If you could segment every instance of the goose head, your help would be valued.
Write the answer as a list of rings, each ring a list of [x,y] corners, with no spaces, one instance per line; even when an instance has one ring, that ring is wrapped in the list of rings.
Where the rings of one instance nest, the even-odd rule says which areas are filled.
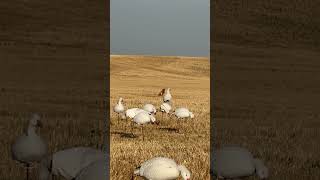
[[[178,168],[183,179],[184,180],[190,180],[191,176],[191,174],[189,170],[183,165],[179,165]]]
[[[157,122],[155,117],[150,114],[152,113],[148,114],[150,115],[150,118],[151,124],[157,124],[158,125],[159,124],[158,120]]]
[[[254,159],[254,163],[256,168],[256,172],[257,176],[261,179],[267,179],[269,175],[268,169],[263,163],[260,159]]]
[[[125,114],[121,114],[121,119],[123,120],[127,118]]]
[[[189,112],[191,118],[194,118],[194,114],[191,112]]]
[[[41,121],[40,120],[40,116],[37,114],[33,114],[32,117],[29,122],[29,126],[36,127],[42,127],[43,126]]]

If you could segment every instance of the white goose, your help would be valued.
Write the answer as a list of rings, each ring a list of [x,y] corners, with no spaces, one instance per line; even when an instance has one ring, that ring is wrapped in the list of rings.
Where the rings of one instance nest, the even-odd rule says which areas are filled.
[[[29,179],[29,169],[32,163],[41,161],[42,158],[46,155],[47,155],[48,150],[48,146],[42,138],[36,134],[36,128],[42,126],[40,119],[40,117],[38,114],[34,114],[29,122],[27,132],[21,136],[17,138],[11,147],[12,157],[15,160],[19,162],[24,164],[26,167],[26,172],[27,180]]]
[[[106,159],[101,159],[103,160],[99,160],[92,163],[86,167],[79,173],[75,179],[76,180],[105,180],[108,178],[108,174],[109,170],[108,165]]]
[[[126,117],[131,119],[135,117],[134,116],[138,114],[140,112],[145,111],[143,109],[137,108],[129,108],[131,109],[128,109],[125,111],[125,115]]]
[[[141,111],[143,112],[139,112],[135,117],[134,115],[133,122],[134,122],[139,125],[141,126],[141,133],[143,137],[143,141],[144,140],[144,136],[143,129],[144,124],[150,123],[148,122],[155,123],[156,121],[156,120],[154,116],[152,116],[152,113],[144,111]]]
[[[156,115],[156,109],[154,105],[150,104],[145,104],[143,108],[143,110],[148,111],[146,112],[154,113],[152,114]]]
[[[212,175],[222,179],[226,178],[233,179],[237,179],[250,176],[256,173],[260,179],[266,179],[268,176],[268,170],[261,160],[253,158],[252,154],[246,149],[241,147],[235,146],[226,146],[220,149],[219,149],[213,153],[212,171],[211,169]]]
[[[177,163],[173,160],[168,158],[162,157],[155,157],[142,163],[141,166],[134,171],[134,175],[141,176],[149,180],[171,180],[176,179],[181,175],[184,180],[190,180],[191,176],[190,172],[185,166],[181,165],[177,165]]]
[[[164,113],[169,114],[172,108],[170,104],[170,102],[165,102],[163,103],[162,103],[160,107],[160,110],[162,113],[161,112],[162,116],[162,120],[163,118],[163,113]]]
[[[170,92],[170,88],[166,88],[168,89],[162,89],[160,93],[157,95],[162,96],[163,96],[163,102],[170,102],[172,98],[172,96]]]
[[[122,114],[123,113],[125,109],[123,103],[123,99],[124,98],[120,97],[117,103],[114,107],[114,113],[115,111],[118,115],[118,124],[119,122],[120,114]]]
[[[105,153],[99,150],[93,148],[87,147],[75,147],[59,151],[49,156],[42,159],[40,164],[39,171],[39,180],[49,180],[51,176],[49,175],[56,176],[61,176],[68,180],[71,180],[75,178],[78,173],[83,169],[93,162],[98,160],[105,159]]]
[[[188,118],[186,117],[194,118],[194,114],[191,112],[186,108],[177,108],[174,112],[174,114],[178,119],[183,118]]]

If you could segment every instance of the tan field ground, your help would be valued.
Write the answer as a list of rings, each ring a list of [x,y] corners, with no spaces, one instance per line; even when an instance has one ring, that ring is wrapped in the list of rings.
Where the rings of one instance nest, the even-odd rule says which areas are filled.
[[[319,106],[320,90],[320,67],[319,56],[320,43],[319,3],[311,0],[301,1],[277,0],[260,1],[252,0],[228,2],[229,1],[212,1],[211,8],[212,15],[211,53],[213,61],[212,76],[214,85],[213,104],[213,112],[217,138],[216,146],[219,147],[224,144],[239,144],[246,147],[252,151],[254,155],[264,160],[270,171],[270,180],[277,180],[320,179],[320,148],[319,144],[320,136]]]
[[[0,148],[1,152],[0,159],[0,180],[20,180],[25,179],[25,171],[20,164],[12,160],[11,155],[11,145],[17,137],[21,135],[23,130],[27,124],[32,112],[37,112],[42,116],[41,120],[44,126],[41,130],[41,135],[49,146],[49,152],[55,152],[67,148],[77,146],[88,146],[101,148],[103,144],[103,134],[105,115],[103,108],[103,88],[101,83],[95,83],[100,80],[87,81],[88,77],[83,71],[88,70],[88,66],[79,65],[79,64],[62,63],[51,69],[52,73],[50,73],[45,76],[40,76],[47,71],[45,67],[54,67],[50,61],[34,62],[30,63],[22,60],[18,64],[11,62],[6,64],[6,68],[1,68],[2,78],[6,78],[1,85],[0,99],[1,103],[0,108]],[[37,169],[31,171],[31,179],[37,179]],[[77,68],[73,72],[63,71],[75,66]],[[92,73],[92,75],[99,77],[99,71],[95,70],[97,74]],[[23,81],[20,79],[26,74]],[[33,68],[32,73],[28,71]],[[18,71],[12,71],[13,68]]]
[[[270,179],[274,180],[317,179],[320,177],[320,160],[319,147],[320,128],[318,102],[320,89],[318,84],[319,78],[319,65],[318,58],[320,54],[309,51],[297,49],[293,52],[289,50],[274,48],[268,50],[256,48],[244,48],[237,46],[221,44],[216,44],[217,54],[217,58],[229,60],[219,63],[214,74],[216,87],[214,89],[215,94],[211,97],[217,101],[214,104],[214,122],[216,126],[217,141],[216,142],[217,147],[226,144],[239,144],[251,150],[254,155],[264,160],[270,171]],[[261,57],[268,59],[268,61],[263,62]],[[290,67],[286,64],[291,63]]]
[[[148,159],[157,156],[164,156],[172,158],[188,167],[192,174],[192,179],[204,180],[209,178],[210,122],[210,82],[209,78],[210,70],[209,58],[171,57],[141,56],[111,56],[110,76],[111,100],[111,126],[110,151],[111,164],[110,171],[111,179],[130,179],[134,169],[143,162]],[[183,122],[177,127],[175,121],[168,118],[163,120],[161,118],[161,113],[157,113],[156,118],[160,121],[160,125],[148,125],[145,131],[145,139],[143,142],[139,127],[135,127],[134,132],[135,138],[127,136],[131,131],[129,127],[129,121],[121,120],[119,125],[117,122],[117,115],[113,113],[112,108],[117,101],[119,97],[123,97],[126,104],[126,108],[141,107],[146,103],[151,103],[158,107],[160,107],[162,101],[161,97],[157,96],[161,89],[168,87],[172,88],[173,103],[173,108],[178,107],[187,107],[195,114],[195,118],[191,120],[187,120]],[[179,133],[170,129],[171,128],[179,128]]]
[[[15,1],[0,2],[1,11],[0,22],[1,26],[0,31],[1,36],[0,49],[0,151],[0,180],[25,180],[25,172],[21,165],[11,159],[10,147],[15,138],[21,134],[29,119],[32,112],[40,113],[44,127],[41,130],[41,135],[48,143],[50,152],[54,152],[68,147],[79,146],[101,147],[103,142],[102,132],[105,119],[106,109],[103,105],[106,89],[105,81],[106,68],[107,30],[107,2],[103,1],[90,3],[83,1],[72,2],[63,0],[58,3],[51,1],[44,2],[39,0],[19,2]],[[32,169],[30,180],[37,180],[36,169]]]

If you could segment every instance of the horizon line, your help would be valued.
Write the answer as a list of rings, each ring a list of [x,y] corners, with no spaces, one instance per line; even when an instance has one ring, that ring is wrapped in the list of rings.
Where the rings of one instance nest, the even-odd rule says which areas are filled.
[[[142,56],[157,57],[173,57],[188,58],[210,58],[210,54],[209,56],[191,56],[175,55],[152,55],[148,54],[142,55],[144,54],[138,55],[140,54],[110,54],[110,57],[114,56],[112,57],[128,56]]]

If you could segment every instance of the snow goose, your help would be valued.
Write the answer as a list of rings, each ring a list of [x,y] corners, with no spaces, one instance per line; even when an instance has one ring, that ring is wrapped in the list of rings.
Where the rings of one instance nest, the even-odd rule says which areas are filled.
[[[117,103],[114,107],[114,112],[116,112],[118,116],[118,122],[119,124],[120,113],[121,115],[124,111],[123,99],[124,98],[120,97]]]
[[[125,114],[126,120],[127,118],[132,119],[139,113],[145,111],[145,110],[138,108],[129,108],[131,109],[127,109],[125,112]],[[133,123],[135,122],[131,121],[130,120],[131,128],[131,132],[133,128]]]
[[[73,148],[65,149],[57,152],[50,156],[43,158],[40,163],[39,172],[39,180],[50,180],[50,174],[53,176],[61,176],[68,180],[74,179],[80,172],[83,169],[93,162],[98,160],[105,159],[105,153],[99,150],[93,148],[87,147],[75,147]]]
[[[141,176],[149,180],[169,180],[176,179],[181,175],[184,180],[190,180],[191,176],[190,172],[186,167],[182,165],[178,165],[175,161],[169,158],[161,157],[157,157],[150,159],[141,164],[141,166],[137,168],[134,172],[134,175]]]
[[[168,89],[162,89],[160,93],[157,95],[162,96],[163,96],[163,102],[170,102],[172,98],[172,96],[170,92],[170,88],[166,88]]]
[[[141,133],[143,137],[143,141],[144,140],[144,136],[143,129],[144,124],[150,123],[148,122],[155,123],[156,121],[156,120],[154,116],[152,116],[152,113],[144,111],[141,111],[143,112],[139,112],[135,117],[134,115],[133,122],[134,122],[139,125],[141,126]]]
[[[255,172],[260,179],[266,179],[268,176],[268,170],[261,160],[253,158],[252,154],[246,149],[241,147],[235,146],[226,146],[213,153],[212,171],[210,172],[216,177],[224,179],[224,178],[235,179],[252,176]]]
[[[126,117],[131,119],[135,117],[134,116],[138,114],[140,112],[145,111],[143,109],[137,108],[129,108],[131,109],[128,109],[125,111],[125,115]]]
[[[150,104],[145,104],[143,108],[143,110],[148,111],[146,112],[154,113],[152,114],[156,115],[156,109],[154,105]]]
[[[39,136],[36,133],[36,128],[42,126],[40,119],[40,116],[37,114],[33,114],[32,118],[30,119],[29,124],[27,130],[22,136],[18,137],[12,145],[11,148],[12,158],[17,161],[24,164],[26,167],[26,172],[27,180],[29,179],[29,169],[32,163],[41,161],[42,158],[46,155],[48,151],[48,147],[44,140]]]
[[[109,170],[107,162],[105,157],[105,159],[99,160],[92,163],[83,169],[75,179],[76,180],[105,180],[108,178],[108,174]]]
[[[163,118],[163,113],[169,114],[172,108],[170,104],[170,102],[165,102],[161,104],[160,109],[162,116],[162,120]]]
[[[194,118],[194,114],[191,112],[186,108],[177,108],[176,110],[175,108],[174,114],[178,119],[183,118],[188,118],[186,117]]]

